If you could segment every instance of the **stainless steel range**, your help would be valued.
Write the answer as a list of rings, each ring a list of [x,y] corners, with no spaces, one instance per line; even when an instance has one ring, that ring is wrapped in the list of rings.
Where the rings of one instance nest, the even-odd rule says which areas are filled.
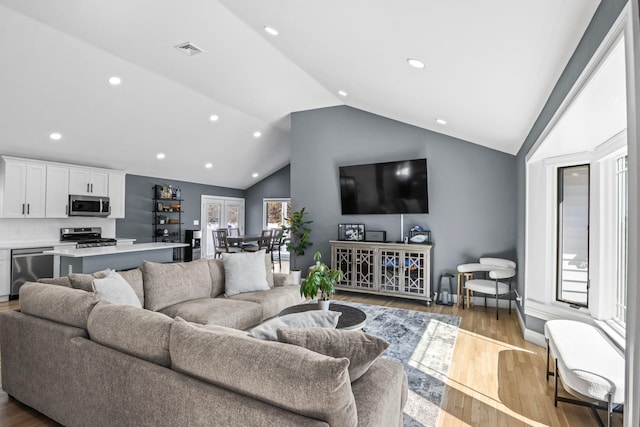
[[[115,246],[117,242],[116,239],[110,238],[102,238],[101,233],[101,227],[81,227],[77,228],[60,228],[60,240],[68,242],[76,242],[76,248],[84,248],[106,246]]]

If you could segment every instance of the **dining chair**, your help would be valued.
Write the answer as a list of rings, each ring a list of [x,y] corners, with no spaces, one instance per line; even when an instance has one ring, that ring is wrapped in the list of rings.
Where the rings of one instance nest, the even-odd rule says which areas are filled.
[[[280,269],[282,269],[281,258],[281,248],[284,243],[284,231],[281,227],[273,230],[271,245],[270,249],[272,266],[275,267],[274,255],[277,251],[279,266]]]
[[[481,258],[479,265],[483,268],[479,271],[486,271],[489,267],[488,275],[489,279],[478,279],[474,278],[465,282],[464,287],[466,294],[466,301],[470,302],[470,293],[472,292],[481,294],[485,296],[485,306],[486,308],[487,296],[491,296],[495,297],[496,303],[496,319],[499,320],[498,301],[501,296],[509,295],[509,314],[511,314],[512,302],[512,279],[516,273],[516,265],[513,261],[497,258]]]
[[[261,230],[261,233],[257,246],[247,246],[243,248],[245,251],[252,252],[256,252],[263,249],[268,252],[270,250],[272,238],[272,229]]]
[[[241,252],[241,249],[236,247],[230,246],[227,239],[228,235],[228,230],[223,228],[212,231],[212,235],[213,234],[215,250],[215,257],[219,257],[223,253],[234,253]]]

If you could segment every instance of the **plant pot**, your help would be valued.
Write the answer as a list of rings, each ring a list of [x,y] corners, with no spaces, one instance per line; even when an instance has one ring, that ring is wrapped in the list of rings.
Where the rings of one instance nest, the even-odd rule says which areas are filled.
[[[291,270],[290,272],[291,280],[291,284],[296,285],[300,285],[301,281],[301,270]]]
[[[318,300],[318,308],[319,310],[328,311],[331,301],[329,300]]]

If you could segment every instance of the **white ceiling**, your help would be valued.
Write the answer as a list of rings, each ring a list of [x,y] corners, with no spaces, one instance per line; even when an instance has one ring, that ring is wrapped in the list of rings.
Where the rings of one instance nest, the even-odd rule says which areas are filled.
[[[518,151],[597,8],[600,0],[467,0],[445,1],[425,0],[325,1],[265,0],[101,1],[93,0],[0,0],[0,47],[3,59],[0,68],[0,153],[121,169],[131,173],[245,189],[257,181],[250,174],[257,172],[260,179],[290,162],[290,112],[344,104],[512,154]],[[189,58],[172,47],[187,40],[204,49],[206,53]],[[407,65],[409,56],[422,60],[427,66],[420,71]],[[119,87],[111,87],[106,80],[116,74],[124,80]],[[262,31],[266,24],[279,30],[277,38]],[[64,135],[61,141],[50,141],[48,135],[55,130]],[[207,120],[212,113],[221,116],[217,123]],[[436,123],[435,118],[447,119],[446,127]],[[346,98],[336,95],[339,89],[349,92]],[[163,161],[155,159],[158,152],[167,153]],[[258,140],[251,135],[256,129],[263,133]],[[215,165],[210,170],[203,167],[208,161]]]

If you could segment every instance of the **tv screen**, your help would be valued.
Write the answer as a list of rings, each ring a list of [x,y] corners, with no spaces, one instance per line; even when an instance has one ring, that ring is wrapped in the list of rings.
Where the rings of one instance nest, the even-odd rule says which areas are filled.
[[[346,166],[339,167],[342,211],[342,215],[355,214],[393,214],[428,213],[427,163],[427,159],[415,159],[402,161]]]

